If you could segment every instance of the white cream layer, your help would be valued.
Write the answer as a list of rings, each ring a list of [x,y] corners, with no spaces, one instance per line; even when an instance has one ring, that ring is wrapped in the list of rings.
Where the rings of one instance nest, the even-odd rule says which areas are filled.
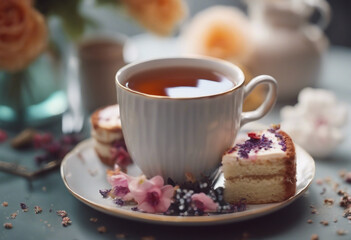
[[[271,148],[267,149],[267,150],[263,148],[259,150],[253,149],[249,152],[248,156],[250,156],[248,158],[244,158],[240,157],[239,152],[238,154],[239,147],[234,151],[230,153],[226,153],[223,157],[223,159],[222,163],[229,163],[229,162],[237,159],[244,160],[269,160],[280,159],[286,156],[286,152],[283,151],[281,145],[279,145],[280,139],[275,136],[275,134],[266,130],[258,133],[262,137],[263,133],[268,139],[272,141]],[[248,140],[248,138],[241,142],[236,142],[236,144],[240,144],[244,143],[244,141]]]

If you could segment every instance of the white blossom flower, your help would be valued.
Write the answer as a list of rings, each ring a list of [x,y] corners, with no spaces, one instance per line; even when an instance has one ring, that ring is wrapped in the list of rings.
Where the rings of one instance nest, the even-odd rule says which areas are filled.
[[[330,154],[344,138],[342,128],[345,124],[347,119],[347,109],[345,104],[339,102],[336,97],[331,91],[320,89],[304,88],[300,93],[298,97],[298,103],[294,106],[285,106],[280,112],[282,120],[281,126],[283,130],[287,132],[297,144],[301,145],[302,147],[312,155],[316,157],[324,157]]]

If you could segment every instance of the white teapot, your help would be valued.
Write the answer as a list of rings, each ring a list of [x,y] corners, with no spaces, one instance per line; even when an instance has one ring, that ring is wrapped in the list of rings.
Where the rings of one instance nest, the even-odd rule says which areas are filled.
[[[328,41],[323,32],[330,20],[330,8],[328,4],[325,0],[247,0],[249,11],[249,16],[252,24],[254,48],[246,63],[254,75],[258,75],[263,73],[271,75],[277,79],[279,88],[278,93],[278,99],[283,101],[295,99],[300,90],[308,86],[313,86],[318,79],[322,62],[322,56],[328,46]],[[319,22],[313,24],[308,21],[314,10],[318,10],[320,14]]]

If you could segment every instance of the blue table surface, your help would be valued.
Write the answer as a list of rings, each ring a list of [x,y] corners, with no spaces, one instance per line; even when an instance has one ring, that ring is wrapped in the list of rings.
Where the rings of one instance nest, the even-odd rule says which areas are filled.
[[[125,234],[125,239],[247,239],[310,239],[312,234],[318,234],[320,239],[351,239],[351,222],[342,216],[343,210],[338,204],[339,197],[333,189],[334,183],[339,183],[341,188],[351,193],[351,185],[342,181],[339,175],[341,169],[351,170],[350,148],[351,142],[351,126],[349,119],[345,128],[346,140],[340,145],[332,156],[324,159],[316,159],[316,174],[315,179],[305,194],[290,205],[274,213],[261,217],[243,222],[211,226],[190,226],[186,227],[152,224],[122,219],[101,213],[85,205],[73,197],[64,186],[59,171],[54,172],[39,179],[29,182],[21,178],[0,172],[0,204],[6,200],[9,204],[7,208],[0,205],[0,239],[33,239],[37,240],[44,239],[118,239],[116,234]],[[339,47],[332,47],[327,54],[318,87],[333,90],[341,101],[351,104],[351,78],[351,49]],[[15,159],[21,163],[30,167],[34,167],[33,160],[34,153],[26,151],[22,152],[12,150],[6,142],[0,145],[0,159],[6,161]],[[279,110],[282,105],[276,105],[275,109],[261,121],[264,123],[279,122]],[[61,209],[66,210],[73,224],[65,228],[61,224],[61,218],[54,212]],[[330,178],[332,183],[320,185],[316,184],[316,179],[325,179]],[[327,207],[324,203],[324,198],[331,198],[335,200],[334,205]],[[22,201],[29,206],[29,212],[22,212],[19,207]],[[35,214],[33,209],[36,204],[44,210],[41,214]],[[59,125],[47,126],[50,131],[59,132]],[[9,230],[2,227],[5,222],[13,223],[13,228]],[[97,228],[104,225],[107,229],[107,233],[98,233]],[[337,230],[347,230],[347,235],[337,236]],[[17,219],[9,219],[10,214],[18,211]],[[314,205],[319,214],[312,214],[310,205]],[[322,220],[329,221],[328,227],[320,224]],[[99,220],[95,223],[88,221],[92,216]],[[306,223],[308,219],[313,220],[311,224]]]

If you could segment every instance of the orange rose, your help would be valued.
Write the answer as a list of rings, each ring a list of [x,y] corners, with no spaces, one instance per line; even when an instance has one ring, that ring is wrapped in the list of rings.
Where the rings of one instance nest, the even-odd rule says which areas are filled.
[[[233,7],[217,5],[217,6],[210,7],[198,13],[191,21],[181,34],[182,46],[184,52],[188,53],[205,55],[243,63],[249,54],[252,48],[250,26],[250,22],[244,13],[237,8]]]
[[[186,10],[184,2],[181,0],[123,0],[130,14],[146,28],[160,35],[166,35],[170,34],[175,26],[186,14]]]
[[[17,71],[24,68],[38,56],[45,48],[47,44],[48,32],[43,16],[32,7],[30,0],[1,0],[0,3],[0,68],[9,71]]]

